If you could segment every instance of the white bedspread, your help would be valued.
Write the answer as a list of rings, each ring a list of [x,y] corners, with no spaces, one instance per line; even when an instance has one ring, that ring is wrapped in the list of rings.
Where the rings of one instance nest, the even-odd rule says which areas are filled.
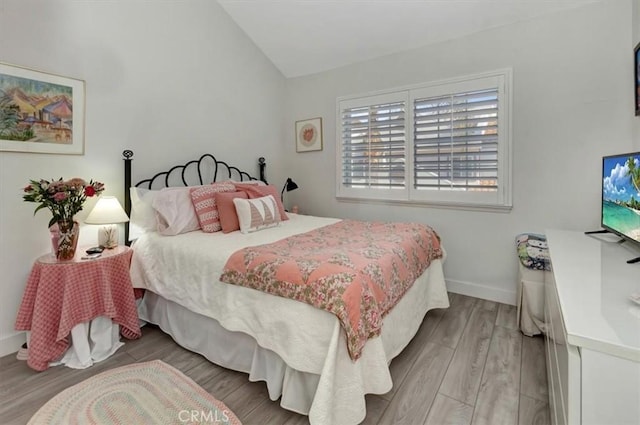
[[[229,234],[193,232],[176,236],[162,236],[155,233],[146,234],[135,242],[131,273],[134,287],[145,288],[192,311],[216,320],[226,329],[245,333],[253,337],[259,345],[276,353],[291,367],[299,371],[321,375],[314,400],[308,413],[311,424],[348,424],[361,422],[365,414],[364,393],[384,394],[393,387],[387,365],[406,345],[415,334],[428,309],[449,307],[442,269],[442,260],[436,260],[385,319],[381,336],[368,341],[360,360],[353,362],[348,355],[344,332],[335,316],[306,304],[275,296],[251,289],[222,283],[219,278],[228,257],[235,251],[243,247],[273,242],[288,236],[334,223],[340,220],[290,214],[290,220],[284,222],[278,227],[244,235],[239,232]]]

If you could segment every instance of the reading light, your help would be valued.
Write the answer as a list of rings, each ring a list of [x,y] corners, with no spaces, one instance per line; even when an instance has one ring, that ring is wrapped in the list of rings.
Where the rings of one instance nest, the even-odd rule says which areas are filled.
[[[288,192],[298,189],[298,185],[290,178],[287,178],[287,179],[281,193],[281,201],[284,202],[284,198],[283,200],[285,190]]]
[[[129,218],[115,196],[103,196],[98,199],[96,204],[85,220],[86,224],[102,224],[107,225],[100,228],[98,232],[98,241],[99,245],[105,248],[114,248],[118,246],[118,241],[119,237],[117,223],[129,222]]]

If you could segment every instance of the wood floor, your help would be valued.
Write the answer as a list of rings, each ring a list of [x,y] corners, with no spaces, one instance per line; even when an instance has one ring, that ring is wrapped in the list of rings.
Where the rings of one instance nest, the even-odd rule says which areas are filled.
[[[366,424],[430,424],[544,425],[550,423],[543,338],[523,336],[517,329],[515,307],[450,293],[451,308],[429,312],[415,338],[390,366],[394,384],[392,391],[383,395],[368,395]],[[245,374],[228,370],[212,364],[199,355],[181,348],[168,336],[155,327],[143,327],[143,337],[136,341],[130,341],[109,359],[83,371],[57,367],[38,373],[29,369],[24,361],[17,361],[14,354],[0,359],[0,424],[23,424],[49,399],[62,390],[102,371],[130,363],[160,359],[182,371],[230,408],[245,425],[260,424],[307,424],[308,418],[280,408],[278,402],[270,401],[264,382],[250,383]]]

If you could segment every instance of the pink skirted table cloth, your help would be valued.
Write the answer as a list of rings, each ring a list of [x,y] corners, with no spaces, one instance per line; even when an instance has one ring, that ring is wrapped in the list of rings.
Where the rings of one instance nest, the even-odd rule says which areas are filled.
[[[79,248],[74,259],[69,261],[57,261],[53,255],[49,254],[42,256],[36,260],[29,276],[15,325],[16,330],[30,331],[27,362],[30,367],[39,371],[47,369],[50,363],[61,357],[70,346],[70,332],[76,325],[87,322],[101,316],[107,317],[120,326],[120,332],[126,339],[136,339],[141,336],[134,293],[129,272],[132,250],[125,246],[120,246],[110,250],[105,250],[99,259],[83,260],[84,250]]]

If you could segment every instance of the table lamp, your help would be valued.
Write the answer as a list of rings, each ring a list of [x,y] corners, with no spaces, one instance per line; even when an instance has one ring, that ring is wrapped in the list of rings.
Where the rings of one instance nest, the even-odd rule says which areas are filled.
[[[96,204],[85,220],[86,224],[105,224],[98,230],[98,242],[100,246],[110,249],[118,246],[118,241],[119,237],[117,223],[129,222],[129,218],[115,196],[103,196],[98,199]]]

